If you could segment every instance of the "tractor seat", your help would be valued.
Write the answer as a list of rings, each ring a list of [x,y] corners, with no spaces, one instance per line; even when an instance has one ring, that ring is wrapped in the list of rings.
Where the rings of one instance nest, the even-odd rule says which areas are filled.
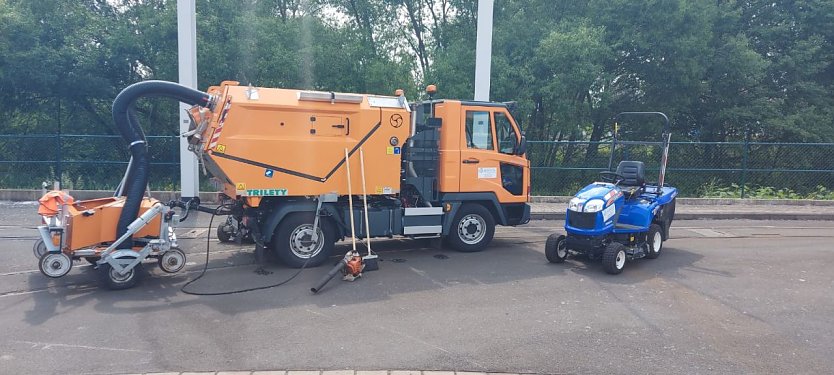
[[[623,192],[627,200],[641,195],[645,189],[645,167],[643,162],[639,161],[621,161],[618,165],[616,172],[626,178],[619,185],[623,188]]]

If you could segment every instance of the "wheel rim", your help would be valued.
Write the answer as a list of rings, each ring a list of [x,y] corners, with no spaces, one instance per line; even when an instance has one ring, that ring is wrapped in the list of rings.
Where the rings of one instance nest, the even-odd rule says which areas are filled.
[[[109,271],[109,276],[111,280],[117,283],[123,283],[128,281],[134,276],[135,267],[124,274],[120,274],[115,268],[111,267]]]
[[[54,277],[60,277],[68,273],[73,261],[69,257],[62,253],[58,253],[56,254],[46,254],[42,261],[42,270],[47,276]]]
[[[313,239],[313,226],[310,224],[305,224],[295,228],[289,237],[289,246],[292,253],[297,257],[304,259],[316,256],[322,250],[324,243],[324,235],[320,227],[316,230],[318,240],[314,242]]]
[[[481,216],[474,214],[469,214],[460,220],[458,227],[458,235],[461,241],[467,244],[478,244],[485,236],[485,232],[486,224],[484,220]]]
[[[45,244],[42,240],[38,240],[33,247],[34,255],[38,258],[42,257],[48,251]]]
[[[557,245],[556,253],[558,258],[564,258],[567,256],[566,241],[562,240]]]
[[[662,237],[659,231],[654,234],[653,243],[653,249],[652,249],[654,253],[658,253],[661,251],[662,245]]]
[[[621,250],[617,253],[617,255],[615,261],[615,265],[618,270],[623,268],[624,265],[626,260],[626,256],[625,251]]]
[[[171,273],[179,271],[184,265],[185,261],[185,254],[178,250],[170,250],[163,255],[160,264],[164,271]]]

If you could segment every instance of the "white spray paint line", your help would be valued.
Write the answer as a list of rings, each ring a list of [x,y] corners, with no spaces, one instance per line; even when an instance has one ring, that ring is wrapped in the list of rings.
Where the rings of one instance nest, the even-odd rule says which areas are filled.
[[[80,349],[102,351],[129,352],[147,354],[153,354],[153,352],[141,350],[106,347],[102,347],[82,345],[40,342],[22,341],[14,341],[12,342],[30,345],[32,349],[36,349],[40,347],[41,350],[47,350],[53,348],[61,348]]]

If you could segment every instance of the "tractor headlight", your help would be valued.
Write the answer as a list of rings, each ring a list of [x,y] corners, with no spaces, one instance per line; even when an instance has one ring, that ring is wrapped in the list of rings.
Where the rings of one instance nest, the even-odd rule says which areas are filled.
[[[597,212],[601,211],[606,203],[602,200],[598,199],[593,199],[595,200],[589,200],[584,206],[584,212],[590,213]]]
[[[575,197],[570,200],[568,207],[569,210],[577,212],[581,212],[582,210],[582,206],[585,200],[577,197]]]

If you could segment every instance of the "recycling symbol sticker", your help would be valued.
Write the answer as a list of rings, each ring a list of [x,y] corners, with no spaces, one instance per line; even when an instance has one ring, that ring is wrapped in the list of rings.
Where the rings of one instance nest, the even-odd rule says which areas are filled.
[[[399,114],[393,114],[390,118],[390,124],[395,128],[399,128],[403,123],[403,117]]]

